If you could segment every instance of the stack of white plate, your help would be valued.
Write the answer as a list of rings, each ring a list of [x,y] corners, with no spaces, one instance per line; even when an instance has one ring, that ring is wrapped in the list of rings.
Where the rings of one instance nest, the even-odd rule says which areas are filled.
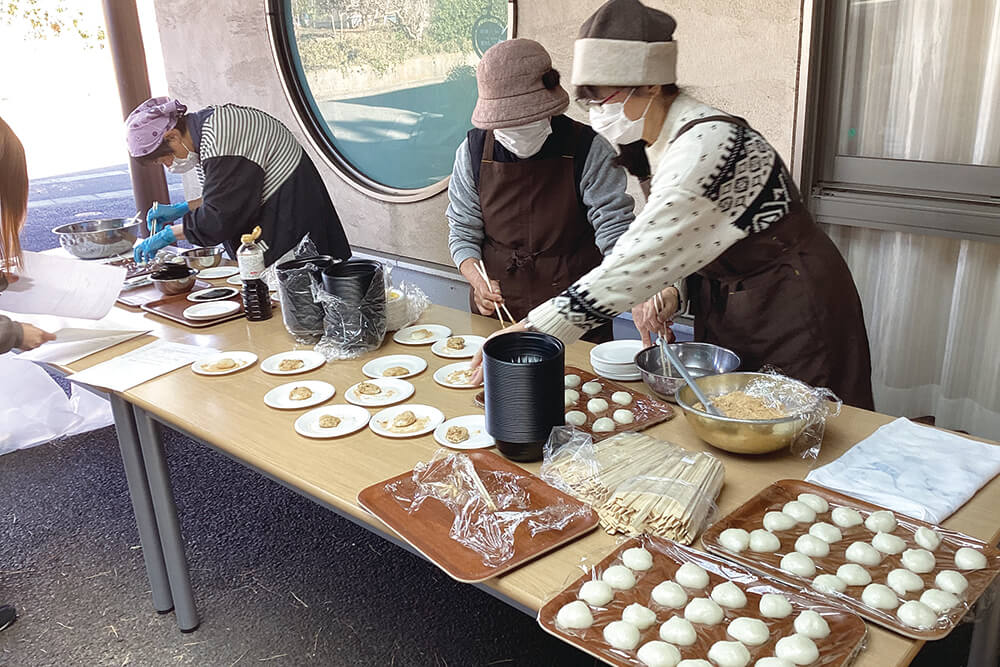
[[[388,331],[395,331],[404,327],[408,324],[407,317],[407,298],[404,292],[396,288],[391,288],[386,291],[386,319]]]
[[[637,340],[616,340],[598,345],[591,349],[590,357],[592,367],[597,374],[608,379],[620,381],[636,381],[641,380],[641,375],[634,361],[635,355],[643,349],[641,341]]]

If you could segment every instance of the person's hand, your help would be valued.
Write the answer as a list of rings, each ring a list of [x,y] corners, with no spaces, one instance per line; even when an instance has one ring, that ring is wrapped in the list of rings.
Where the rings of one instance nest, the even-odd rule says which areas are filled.
[[[190,209],[188,202],[185,201],[177,204],[156,204],[149,209],[146,218],[148,230],[153,234],[158,233],[160,226],[174,221],[184,216]]]
[[[670,327],[679,304],[679,295],[676,287],[668,287],[647,301],[634,307],[632,313],[634,323],[641,336],[643,347],[649,347],[652,343],[652,333],[662,336],[669,342],[673,342],[674,336]]]
[[[488,285],[475,268],[478,259],[469,258],[462,262],[460,271],[469,283],[473,290],[473,299],[479,313],[485,316],[492,316],[499,304],[503,303],[503,298],[498,281],[492,279]]]
[[[477,349],[470,366],[475,371],[469,384],[476,385],[482,384],[484,378],[482,365],[483,355],[483,347],[481,346]],[[527,331],[528,327],[526,321],[522,321],[497,331],[487,337],[486,341],[503,334],[521,331]]]
[[[146,263],[154,258],[159,250],[177,242],[172,227],[168,226],[156,234],[146,239],[134,248],[133,257],[136,264],[142,264]]]
[[[46,342],[54,340],[57,337],[53,334],[26,323],[22,323],[22,341],[20,345],[20,349],[26,351],[34,349]]]
[[[15,283],[21,278],[16,274],[8,272],[3,272],[3,275],[6,280],[7,284],[10,285]]]

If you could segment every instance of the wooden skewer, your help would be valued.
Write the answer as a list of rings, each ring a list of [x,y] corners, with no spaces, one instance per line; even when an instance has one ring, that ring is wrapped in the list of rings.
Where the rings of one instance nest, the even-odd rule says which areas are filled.
[[[492,283],[481,260],[480,262],[475,263],[475,267],[489,287],[492,288]],[[498,313],[501,307],[512,325],[515,323],[515,319],[514,319],[504,303],[500,302],[496,304]],[[501,326],[503,326],[503,322],[501,318]]]

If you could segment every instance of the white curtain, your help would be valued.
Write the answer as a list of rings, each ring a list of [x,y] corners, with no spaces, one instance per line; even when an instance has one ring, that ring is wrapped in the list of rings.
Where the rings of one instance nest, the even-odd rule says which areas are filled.
[[[876,406],[879,411],[902,416],[934,415],[938,425],[1000,440],[1000,244],[868,229],[835,226],[827,229],[849,263],[864,303],[872,350]],[[842,107],[841,152],[855,155],[1000,166],[1000,0],[856,0],[849,12],[845,91]]]

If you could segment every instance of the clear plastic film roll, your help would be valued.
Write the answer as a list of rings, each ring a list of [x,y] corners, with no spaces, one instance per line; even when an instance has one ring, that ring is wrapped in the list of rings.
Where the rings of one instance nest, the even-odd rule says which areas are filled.
[[[514,533],[524,523],[533,537],[541,532],[563,530],[573,519],[590,513],[585,506],[574,507],[564,502],[533,509],[529,491],[523,486],[525,478],[503,471],[489,471],[480,475],[467,455],[440,448],[429,461],[418,463],[414,468],[411,485],[396,484],[393,488],[387,488],[397,502],[411,514],[417,511],[424,502],[435,501],[442,503],[452,512],[454,519],[449,532],[452,539],[479,554],[486,565],[495,566],[510,560],[515,554]]]
[[[691,452],[676,445],[641,434],[629,433],[619,434],[597,443],[586,433],[567,427],[556,427],[546,444],[540,475],[547,483],[579,499],[597,510],[602,527],[609,533],[634,536],[645,533],[688,544],[692,543],[716,514],[716,500],[724,482],[725,471],[722,462],[707,452]]]
[[[404,281],[397,287],[392,286],[391,267],[386,266],[386,317],[387,331],[396,331],[412,324],[417,321],[430,304],[430,300],[424,292],[414,284]]]

